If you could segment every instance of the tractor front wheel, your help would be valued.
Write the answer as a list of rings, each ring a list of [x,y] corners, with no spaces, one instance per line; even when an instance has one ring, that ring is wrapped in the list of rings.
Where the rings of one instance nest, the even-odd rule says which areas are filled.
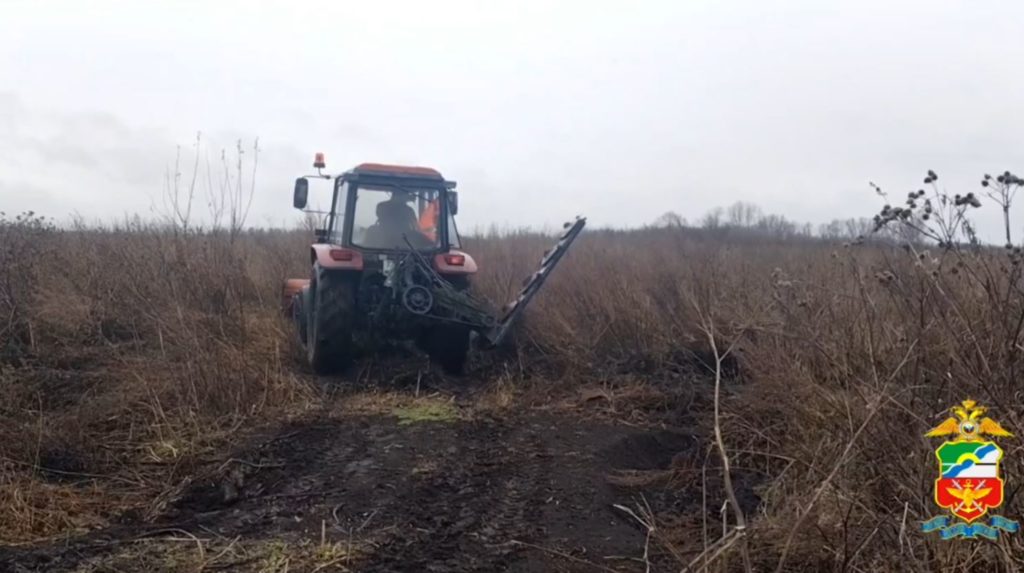
[[[316,278],[310,285],[311,306],[308,310],[306,349],[308,361],[314,372],[319,375],[333,374],[346,367],[352,358],[352,335],[355,300],[355,289],[353,281],[344,273],[326,271],[318,267],[314,269]]]

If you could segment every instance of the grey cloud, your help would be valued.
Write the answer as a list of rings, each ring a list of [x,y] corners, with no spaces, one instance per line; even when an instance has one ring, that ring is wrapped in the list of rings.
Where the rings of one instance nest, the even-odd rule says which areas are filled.
[[[0,212],[5,212],[8,216],[29,211],[48,216],[53,217],[62,210],[55,190],[41,186],[31,181],[0,178],[0,202]]]
[[[260,135],[262,152],[251,221],[293,219],[287,196],[293,177],[308,172],[313,152],[324,151],[335,173],[363,160],[430,164],[461,183],[464,228],[491,224],[552,225],[581,212],[597,225],[640,225],[671,209],[694,221],[710,208],[743,200],[812,224],[849,216],[870,216],[880,205],[866,181],[904,192],[917,185],[924,170],[935,169],[953,192],[976,189],[979,175],[1011,168],[1021,159],[1019,102],[1024,83],[1013,71],[1024,54],[1024,41],[1016,30],[1024,5],[1007,0],[971,4],[914,0],[898,3],[869,0],[838,2],[645,2],[642,7],[584,1],[495,3],[457,2],[340,4],[317,0],[301,3],[211,4],[194,13],[169,0],[101,7],[57,0],[0,22],[0,77],[9,82],[0,93],[0,180],[26,182],[57,171],[74,185],[47,184],[62,205],[101,214],[129,208],[147,212],[151,196],[160,197],[164,172],[179,144],[187,157],[196,130],[204,130],[204,150],[216,165],[218,149]],[[980,216],[984,229],[998,225],[998,217]]]

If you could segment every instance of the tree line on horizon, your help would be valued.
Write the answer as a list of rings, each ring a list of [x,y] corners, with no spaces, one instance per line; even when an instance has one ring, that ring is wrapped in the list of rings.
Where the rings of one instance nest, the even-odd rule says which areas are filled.
[[[876,222],[871,217],[854,217],[843,219],[836,219],[816,225],[808,222],[793,221],[780,214],[767,213],[757,204],[738,200],[727,207],[715,207],[692,222],[675,211],[669,211],[656,218],[651,227],[686,227],[721,232],[734,230],[776,238],[815,238],[840,241],[855,241],[873,238],[881,240],[899,240],[917,242],[922,238],[910,228],[887,228],[876,230]]]

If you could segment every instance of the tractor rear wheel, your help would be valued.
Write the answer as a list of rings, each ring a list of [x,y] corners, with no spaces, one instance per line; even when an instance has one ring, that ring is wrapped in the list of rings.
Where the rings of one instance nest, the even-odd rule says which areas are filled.
[[[440,366],[445,373],[456,376],[461,376],[464,372],[470,345],[470,329],[464,325],[451,323],[434,325],[425,332],[424,347],[432,362]],[[464,292],[470,289],[469,277],[461,275],[451,275],[442,277],[457,291]]]
[[[307,342],[308,322],[309,292],[309,288],[307,287],[294,295],[293,296],[291,308],[293,324],[296,330],[297,336],[297,341],[301,348],[305,347]]]
[[[464,373],[464,369],[469,349],[470,331],[468,327],[458,324],[444,324],[431,327],[425,334],[425,349],[432,362],[440,366],[443,371],[449,375],[460,376]]]
[[[327,375],[335,373],[347,366],[352,358],[352,340],[353,318],[355,303],[355,288],[354,281],[344,273],[334,272],[315,267],[315,278],[310,287],[311,306],[308,310],[306,349],[308,361],[314,372],[319,375]]]

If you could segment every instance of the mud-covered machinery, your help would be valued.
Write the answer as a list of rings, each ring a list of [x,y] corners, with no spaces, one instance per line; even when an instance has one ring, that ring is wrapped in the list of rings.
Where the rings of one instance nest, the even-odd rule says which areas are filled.
[[[404,339],[412,340],[446,371],[455,375],[463,370],[472,337],[482,349],[497,347],[586,224],[583,217],[566,224],[563,235],[544,256],[537,271],[527,279],[520,294],[499,313],[491,312],[491,305],[470,293],[470,278],[478,271],[474,259],[462,249],[455,222],[459,204],[454,181],[445,180],[438,171],[429,168],[363,163],[335,178],[322,172],[325,166],[322,154],[317,154],[314,164],[318,174],[296,179],[293,206],[306,210],[310,179],[318,178],[333,182],[330,209],[312,212],[322,216],[324,223],[309,251],[310,278],[285,280],[282,299],[282,308],[294,318],[299,340],[315,373],[334,373],[348,362],[357,343]]]

